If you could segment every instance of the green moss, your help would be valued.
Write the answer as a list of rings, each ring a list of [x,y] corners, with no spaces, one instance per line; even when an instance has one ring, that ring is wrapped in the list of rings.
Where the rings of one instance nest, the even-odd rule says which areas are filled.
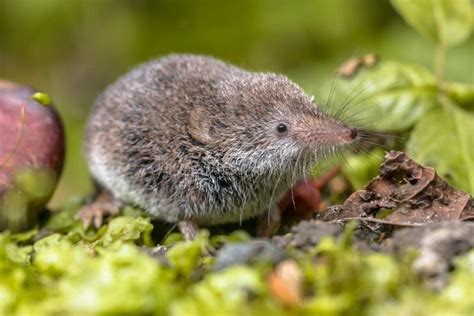
[[[69,315],[92,314],[205,315],[404,315],[412,314],[425,315],[465,314],[474,308],[473,288],[474,268],[474,250],[458,258],[448,286],[437,294],[423,287],[410,268],[412,260],[381,253],[362,253],[353,249],[350,244],[351,228],[341,240],[326,238],[310,252],[288,252],[303,273],[303,299],[301,305],[286,307],[273,296],[266,279],[273,268],[268,264],[237,265],[218,272],[212,270],[214,246],[250,239],[246,234],[239,232],[226,236],[209,236],[208,231],[201,231],[195,241],[185,242],[175,237],[168,240],[169,250],[162,260],[156,260],[140,250],[141,245],[151,243],[150,232],[152,228],[148,218],[121,216],[112,220],[98,232],[83,229],[79,222],[70,220],[67,231],[56,232],[33,243],[37,230],[21,234],[0,233],[0,314]],[[60,213],[54,216],[48,224],[58,222],[57,217],[66,216]]]

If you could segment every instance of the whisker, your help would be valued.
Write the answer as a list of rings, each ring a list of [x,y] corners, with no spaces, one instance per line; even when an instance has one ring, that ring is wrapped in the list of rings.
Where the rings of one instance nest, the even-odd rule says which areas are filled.
[[[175,230],[178,225],[179,224],[175,223],[171,225],[171,227],[166,233],[163,237],[162,240],[166,239],[171,233],[171,232]]]
[[[340,107],[340,109],[336,114],[336,118],[340,118],[343,119],[345,114],[349,108],[350,107],[354,107],[353,103],[351,102],[355,100],[369,89],[375,85],[375,83],[368,85],[364,87],[359,91],[357,91],[358,87],[357,87],[353,90],[351,92],[346,98],[343,102]],[[370,94],[367,98],[368,98],[372,97],[371,96]],[[356,92],[353,96],[351,95],[355,92]]]
[[[355,95],[351,95],[358,89],[360,85],[356,86],[349,94],[346,98],[341,105],[341,109],[337,112],[335,117],[343,121],[348,122],[351,117],[355,116],[370,110],[370,108],[363,109],[353,113],[347,116],[347,112],[351,109],[355,109],[360,104],[368,100],[373,97],[373,94],[370,94],[365,97],[361,98],[358,101],[357,99],[370,88],[374,86],[377,83],[371,83],[366,86],[359,91]],[[397,86],[400,83],[397,81],[387,87],[388,90],[392,89],[392,88]],[[394,112],[388,112],[387,115],[389,115]]]
[[[343,118],[343,117],[345,113],[349,108],[349,106],[354,107],[352,102],[356,100],[364,93],[370,88],[374,86],[375,84],[376,83],[369,84],[365,86],[364,87],[362,82],[361,82],[349,93],[343,101],[340,106],[340,108],[336,114],[335,118]],[[366,98],[369,98],[373,96],[369,94]]]
[[[338,71],[337,69],[334,73],[333,78],[333,83],[335,83],[338,79],[342,78],[339,75]],[[354,59],[357,54],[358,50],[358,48],[354,50],[354,51],[350,57],[350,59]],[[337,113],[330,113],[328,110],[328,115],[329,114],[334,117],[338,117],[335,114]],[[330,98],[328,104],[327,102],[328,109],[329,110],[331,104],[330,103],[331,99]],[[334,93],[335,89],[336,88],[331,86],[332,93]],[[332,95],[331,96],[332,98]]]
[[[267,213],[267,224],[270,225],[271,219],[270,221],[272,208],[273,204],[272,203],[274,196],[275,193],[279,183],[282,177],[283,173],[280,173],[275,184],[274,188],[273,188],[269,203]]]
[[[306,183],[306,177],[307,179],[306,172],[306,167],[307,169],[306,162],[306,155],[304,156],[303,165],[303,171],[302,169],[303,173],[303,180],[304,178]]]
[[[401,140],[406,140],[406,137],[401,136],[392,134],[382,133],[375,132],[369,131],[363,131],[362,129],[361,134],[361,135],[366,136],[380,137],[385,138]]]
[[[367,144],[372,145],[386,149],[389,149],[389,147],[385,145],[378,143],[365,140],[363,140],[363,143]]]
[[[324,112],[329,111],[332,99],[334,95],[336,85],[336,81],[338,78],[337,73],[336,71],[333,75],[333,78],[331,84],[329,93],[327,98],[326,103],[323,107],[323,110]]]
[[[290,190],[292,199],[292,201],[294,209],[296,209],[295,200],[294,194],[293,185],[296,181],[296,173],[298,166],[298,162],[301,157],[302,151],[300,151],[295,162],[294,168],[293,170],[291,182],[292,182],[291,185],[292,186]]]

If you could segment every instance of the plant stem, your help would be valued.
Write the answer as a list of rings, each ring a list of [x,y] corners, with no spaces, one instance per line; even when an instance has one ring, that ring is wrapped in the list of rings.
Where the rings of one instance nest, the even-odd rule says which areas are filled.
[[[445,64],[446,58],[446,47],[442,44],[441,43],[436,46],[435,55],[435,73],[437,84],[439,88],[442,92],[443,89],[444,79]]]

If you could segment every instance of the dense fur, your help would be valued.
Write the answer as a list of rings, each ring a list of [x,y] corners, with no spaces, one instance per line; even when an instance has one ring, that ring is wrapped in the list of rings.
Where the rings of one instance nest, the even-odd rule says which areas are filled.
[[[174,55],[140,65],[113,84],[97,99],[86,130],[85,146],[88,163],[95,180],[120,200],[140,206],[154,216],[171,222],[190,220],[206,225],[237,221],[260,214],[266,210],[303,174],[304,168],[315,162],[318,153],[326,152],[334,146],[349,143],[353,140],[350,128],[318,111],[308,96],[296,85],[283,76],[267,73],[254,73],[245,71],[212,58],[192,55]],[[282,133],[277,131],[277,125],[285,123],[288,130]]]

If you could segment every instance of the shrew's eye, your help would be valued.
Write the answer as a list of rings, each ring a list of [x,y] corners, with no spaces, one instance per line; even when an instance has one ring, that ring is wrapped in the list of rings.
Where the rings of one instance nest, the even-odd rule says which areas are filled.
[[[283,123],[279,123],[277,126],[277,128],[276,128],[278,133],[282,134],[286,132],[287,132],[287,125]]]

